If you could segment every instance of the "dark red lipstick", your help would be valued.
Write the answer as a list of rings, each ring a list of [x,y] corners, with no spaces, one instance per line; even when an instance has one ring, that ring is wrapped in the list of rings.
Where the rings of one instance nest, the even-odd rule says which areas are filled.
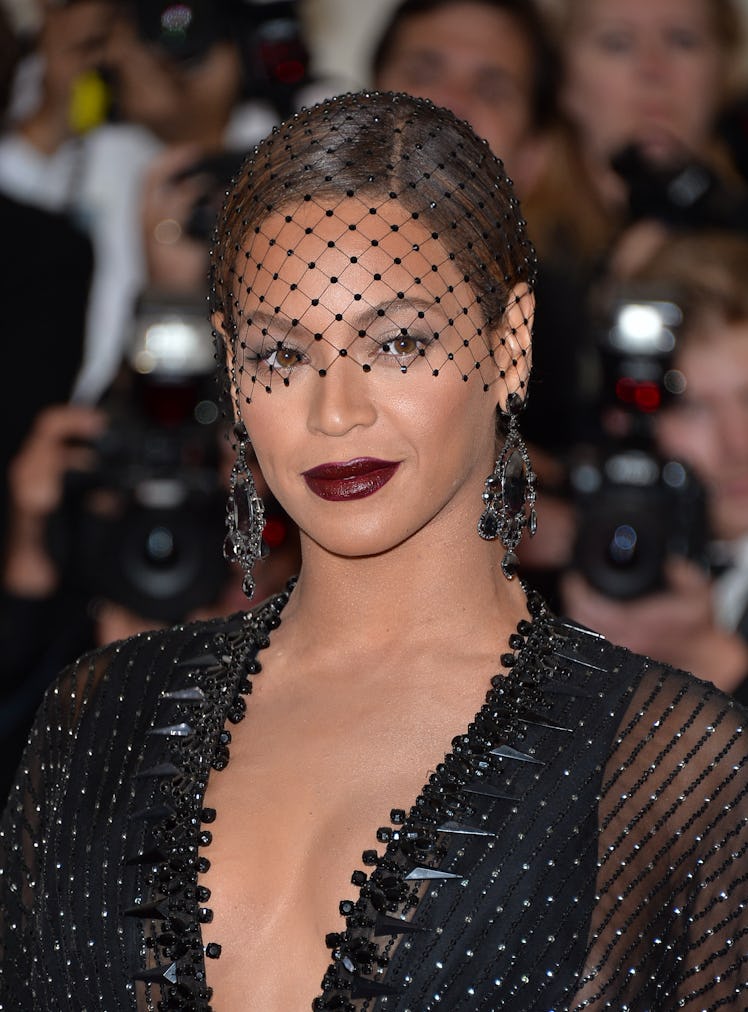
[[[305,471],[302,475],[311,491],[321,498],[330,501],[341,501],[365,498],[380,490],[393,476],[400,463],[365,457],[342,462],[326,463]]]

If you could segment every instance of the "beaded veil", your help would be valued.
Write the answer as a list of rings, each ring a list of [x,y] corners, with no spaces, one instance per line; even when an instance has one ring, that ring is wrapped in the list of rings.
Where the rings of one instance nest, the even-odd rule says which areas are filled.
[[[395,366],[402,374],[418,366],[436,377],[449,371],[467,382],[476,373],[486,390],[503,380],[502,403],[508,392],[524,389],[526,377],[516,362],[528,353],[526,344],[492,332],[501,326],[508,304],[518,302],[517,290],[531,290],[535,275],[535,258],[510,181],[488,145],[447,111],[406,95],[372,94],[342,96],[295,115],[263,141],[248,160],[224,207],[213,257],[213,310],[229,349],[230,388],[238,409],[258,394],[291,384],[293,374],[310,370],[323,377],[339,358],[349,358],[364,372]],[[309,301],[311,289],[323,296]]]

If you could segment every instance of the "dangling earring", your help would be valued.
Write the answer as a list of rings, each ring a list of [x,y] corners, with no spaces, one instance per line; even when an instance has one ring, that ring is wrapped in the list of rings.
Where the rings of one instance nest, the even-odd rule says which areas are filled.
[[[238,423],[233,430],[237,440],[237,457],[232,469],[230,481],[230,493],[228,498],[226,524],[228,532],[224,541],[224,557],[231,562],[238,562],[244,571],[243,590],[249,599],[254,595],[253,567],[263,553],[262,533],[264,528],[264,506],[256,490],[252,474],[246,459],[248,434],[243,423]]]
[[[486,479],[483,495],[484,508],[477,525],[478,535],[487,540],[500,539],[506,551],[501,564],[503,573],[508,580],[512,579],[518,567],[519,561],[516,552],[524,527],[528,528],[531,536],[535,534],[537,525],[535,509],[536,492],[535,485],[536,480],[525,444],[519,432],[518,419],[524,402],[515,392],[508,395],[505,417],[508,421],[507,435],[493,471]]]

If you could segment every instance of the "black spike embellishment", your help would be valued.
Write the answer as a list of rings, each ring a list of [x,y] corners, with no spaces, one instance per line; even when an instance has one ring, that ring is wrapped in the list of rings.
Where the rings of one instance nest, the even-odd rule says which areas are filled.
[[[420,933],[433,930],[401,919],[380,914],[376,918],[373,929],[373,933],[375,937]]]
[[[177,980],[177,965],[175,961],[171,963],[159,966],[146,970],[134,974],[134,979],[151,984],[157,984],[168,983],[175,984]]]
[[[499,758],[539,765],[545,765],[544,762],[507,745],[502,745],[490,750],[490,754]]]
[[[383,997],[391,997],[396,995],[400,992],[394,987],[365,978],[358,976],[353,976],[350,987],[350,994],[352,999],[361,999]]]
[[[185,722],[154,728],[149,729],[146,733],[150,736],[162,736],[172,738],[176,737],[181,738],[187,737],[192,734],[193,728]]]
[[[201,703],[205,701],[205,694],[199,686],[193,686],[184,689],[167,692],[162,694],[162,699],[171,701],[182,702],[194,702]]]
[[[182,771],[174,764],[170,762],[164,762],[141,771],[135,774],[135,779],[158,778],[172,778],[182,775]]]
[[[404,876],[405,881],[426,881],[449,880],[463,880],[464,876],[439,869],[422,866],[417,866]]]

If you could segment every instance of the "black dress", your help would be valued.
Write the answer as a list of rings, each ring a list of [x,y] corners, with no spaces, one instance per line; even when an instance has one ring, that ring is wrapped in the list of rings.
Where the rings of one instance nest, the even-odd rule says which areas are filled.
[[[748,810],[743,709],[712,686],[612,646],[598,636],[553,618],[531,594],[532,623],[521,622],[502,661],[510,674],[492,679],[486,702],[408,810],[393,809],[391,825],[376,829],[329,937],[331,964],[318,995],[308,999],[317,1010],[558,1012],[570,1009],[663,1012],[748,1008]],[[144,635],[86,657],[66,673],[46,696],[2,827],[0,892],[3,1009],[73,1010],[209,1009],[210,960],[220,956],[220,940],[211,929],[210,896],[197,884],[222,816],[202,805],[207,780],[229,762],[230,725],[243,719],[254,679],[261,676],[261,651],[281,616],[285,593],[247,616]],[[278,952],[278,972],[294,952]]]

